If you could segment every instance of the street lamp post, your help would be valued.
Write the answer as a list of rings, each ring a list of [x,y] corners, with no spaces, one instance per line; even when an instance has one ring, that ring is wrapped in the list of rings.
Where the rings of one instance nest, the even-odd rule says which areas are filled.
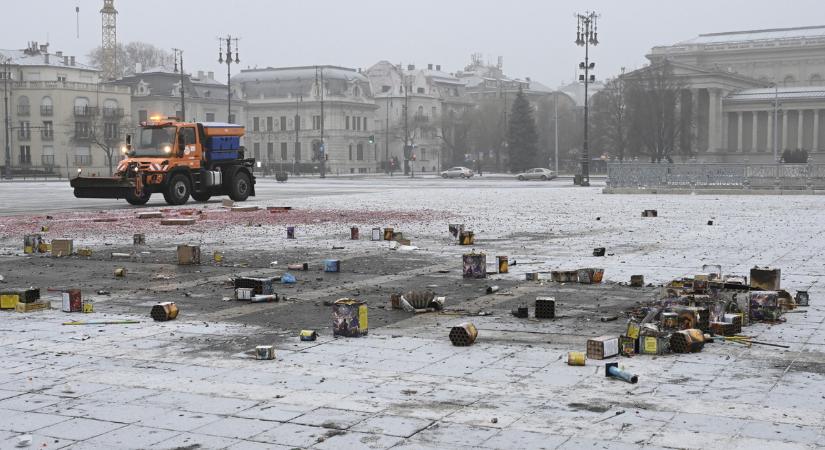
[[[10,179],[11,177],[11,159],[10,136],[10,123],[8,97],[8,79],[10,75],[9,64],[10,66],[10,58],[7,58],[2,61],[4,88],[4,111],[5,151],[5,178]]]
[[[595,63],[589,62],[589,47],[598,45],[597,20],[599,16],[594,12],[587,12],[584,14],[577,14],[577,35],[576,44],[585,48],[585,60],[579,66],[585,73],[578,78],[584,82],[584,134],[582,154],[582,161],[581,186],[589,186],[589,159],[588,136],[588,121],[589,117],[588,104],[588,88],[590,83],[595,81],[595,75],[591,75],[590,71],[595,67]]]
[[[178,70],[178,64],[180,67],[180,88],[181,110],[181,116],[182,116],[179,120],[186,122],[185,94],[185,85],[184,81],[185,77],[183,63],[183,50],[175,48],[173,48],[175,61],[174,62],[174,71],[177,72]]]
[[[231,99],[232,95],[231,88],[231,64],[240,64],[238,48],[238,38],[232,38],[230,34],[225,38],[218,38],[219,42],[219,64],[227,63],[227,103],[228,111],[227,122],[231,122]],[[224,60],[224,42],[225,44],[225,49],[226,57]],[[233,52],[234,54],[234,61],[233,58]]]

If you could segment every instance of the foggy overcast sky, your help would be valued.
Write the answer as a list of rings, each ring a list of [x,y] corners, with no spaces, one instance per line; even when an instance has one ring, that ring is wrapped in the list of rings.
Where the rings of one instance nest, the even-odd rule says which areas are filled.
[[[503,55],[506,75],[522,78],[529,76],[552,87],[574,80],[577,63],[583,58],[583,49],[575,45],[575,14],[587,8],[600,12],[599,37],[601,44],[591,52],[600,79],[616,75],[622,66],[632,69],[645,63],[644,55],[655,45],[675,43],[700,33],[825,24],[825,3],[821,0],[795,0],[783,2],[756,0],[703,0],[674,2],[667,0],[604,0],[585,2],[539,0],[524,1],[454,0],[365,0],[354,2],[335,0],[299,1],[227,0],[115,0],[118,16],[118,42],[145,41],[164,48],[184,48],[187,72],[215,70],[218,80],[225,80],[226,66],[217,64],[218,35],[240,36],[240,66],[232,68],[235,74],[242,68],[327,64],[366,68],[383,59],[419,67],[438,63],[448,72],[460,71],[469,61],[471,53],[478,52],[491,61]],[[100,15],[102,0],[29,0],[5,6],[0,31],[0,48],[24,48],[27,41],[50,42],[52,52],[60,50],[84,58],[101,40]],[[80,6],[80,39],[76,39],[75,6]]]

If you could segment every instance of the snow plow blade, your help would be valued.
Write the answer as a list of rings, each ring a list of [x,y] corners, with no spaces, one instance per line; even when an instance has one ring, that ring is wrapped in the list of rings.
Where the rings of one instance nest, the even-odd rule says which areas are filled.
[[[118,199],[125,198],[128,191],[136,189],[133,183],[130,179],[118,177],[77,177],[70,180],[70,184],[74,189],[74,195],[78,198],[111,198]]]

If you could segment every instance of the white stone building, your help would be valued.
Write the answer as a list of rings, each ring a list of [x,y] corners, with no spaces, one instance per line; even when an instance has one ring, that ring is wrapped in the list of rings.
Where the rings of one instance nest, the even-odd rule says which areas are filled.
[[[370,136],[375,135],[375,104],[369,80],[357,70],[334,66],[317,66],[255,69],[244,70],[232,78],[233,89],[237,88],[246,105],[246,147],[249,154],[263,163],[265,171],[280,170],[305,173],[317,171],[320,165],[321,142],[325,153],[327,173],[374,173],[378,166],[377,146],[369,141]]]
[[[785,150],[805,149],[816,162],[825,146],[825,80],[825,26],[817,26],[703,34],[691,39],[671,45],[654,47],[647,56],[653,65],[668,61],[673,65],[675,75],[683,80],[686,90],[685,95],[693,104],[693,126],[691,145],[701,161],[768,163],[774,161],[774,142],[779,155]]]
[[[108,173],[108,163],[101,146],[116,147],[122,139],[130,105],[129,88],[99,84],[99,70],[81,63],[73,56],[65,55],[61,52],[50,53],[48,44],[31,43],[24,50],[0,50],[0,78],[0,87],[8,96],[10,132],[10,165],[14,175],[33,174],[57,174],[65,176],[75,173],[79,167],[91,173]],[[3,154],[2,164],[7,163]]]

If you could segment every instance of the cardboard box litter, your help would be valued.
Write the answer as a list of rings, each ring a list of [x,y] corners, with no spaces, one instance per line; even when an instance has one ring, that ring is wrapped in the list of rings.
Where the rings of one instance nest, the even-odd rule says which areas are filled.
[[[201,262],[200,255],[201,257],[200,246],[181,245],[177,245],[177,251],[178,265],[199,265]]]
[[[51,243],[51,250],[52,256],[57,257],[61,257],[68,256],[72,255],[73,251],[73,240],[67,239],[54,239]]]
[[[619,354],[619,346],[618,337],[612,336],[602,336],[600,337],[592,338],[587,341],[586,350],[587,348],[587,358],[592,359],[597,359],[599,360],[609,358]]]
[[[332,316],[333,336],[356,337],[360,337],[368,334],[368,309],[366,304],[361,301],[349,298],[343,298],[336,301],[333,305]]]

